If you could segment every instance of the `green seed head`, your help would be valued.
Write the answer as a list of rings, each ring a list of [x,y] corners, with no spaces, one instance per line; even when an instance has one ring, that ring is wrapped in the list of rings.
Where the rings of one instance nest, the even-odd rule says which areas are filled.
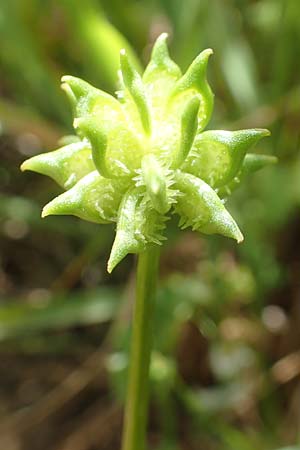
[[[164,32],[154,45],[150,61],[142,77],[134,68],[123,49],[120,53],[120,77],[122,87],[116,98],[93,87],[84,81],[71,76],[63,76],[62,86],[70,101],[74,117],[74,126],[78,139],[70,144],[52,152],[35,156],[22,164],[21,170],[32,170],[51,177],[64,188],[65,192],[44,207],[42,216],[69,214],[100,224],[116,222],[116,236],[108,264],[109,273],[129,253],[138,253],[145,250],[149,244],[161,244],[164,239],[163,233],[169,214],[176,213],[180,218],[179,225],[208,234],[218,233],[241,242],[243,237],[236,223],[224,206],[224,200],[248,173],[274,162],[274,158],[261,155],[247,154],[251,147],[270,132],[262,129],[234,131],[203,131],[210,118],[213,107],[213,95],[206,78],[207,63],[212,50],[205,50],[195,59],[184,74],[170,58],[166,42],[167,36]]]

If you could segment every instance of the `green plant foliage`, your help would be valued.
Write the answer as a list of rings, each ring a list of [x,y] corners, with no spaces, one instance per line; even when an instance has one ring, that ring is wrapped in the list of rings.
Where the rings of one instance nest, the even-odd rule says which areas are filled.
[[[211,50],[205,50],[198,55],[184,74],[170,58],[166,42],[168,34],[164,33],[156,40],[149,63],[142,77],[135,69],[123,49],[120,55],[121,88],[116,98],[75,77],[64,76],[62,85],[72,105],[74,118],[74,126],[80,141],[65,146],[55,152],[35,156],[23,163],[22,170],[31,170],[50,176],[67,191],[45,206],[41,216],[69,214],[97,223],[117,222],[116,236],[108,264],[109,273],[129,253],[138,253],[145,250],[150,243],[161,244],[164,239],[163,231],[170,214],[175,213],[180,217],[179,227],[189,227],[205,234],[220,234],[241,242],[244,237],[220,197],[228,196],[244,174],[253,171],[274,160],[267,157],[247,154],[254,144],[270,133],[265,129],[254,129],[235,131],[203,131],[211,116],[213,107],[213,95],[206,79],[206,69]]]
[[[24,337],[40,333],[46,330],[56,329],[57,330],[72,326],[97,323],[104,323],[110,320],[115,313],[118,303],[118,292],[111,289],[102,288],[95,291],[77,294],[72,295],[72,298],[65,296],[57,296],[49,299],[49,303],[38,308],[11,300],[9,305],[0,307],[1,334],[0,339],[2,341],[9,338]]]

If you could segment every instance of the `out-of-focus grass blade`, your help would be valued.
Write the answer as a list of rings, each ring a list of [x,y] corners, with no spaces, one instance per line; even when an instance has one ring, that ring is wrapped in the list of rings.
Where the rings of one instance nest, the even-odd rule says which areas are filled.
[[[57,74],[53,74],[51,69],[43,55],[42,50],[39,46],[39,41],[32,35],[20,16],[20,8],[16,0],[4,1],[0,3],[0,38],[1,42],[0,59],[0,67],[5,69],[7,81],[13,90],[13,92],[21,101],[25,101],[35,106],[38,110],[51,117],[58,119],[62,123],[69,124],[69,113],[64,97],[60,91],[58,78]]]
[[[177,10],[183,13],[176,13],[173,3],[167,0],[160,0],[174,22],[174,40],[175,52],[179,63],[185,65],[190,58],[196,55],[200,48],[210,47],[214,49],[215,56],[213,63],[217,67],[216,72],[221,71],[236,105],[241,111],[249,110],[259,103],[259,93],[256,75],[256,60],[246,34],[240,23],[243,8],[238,6],[235,1],[227,1],[225,8],[223,0],[204,0],[200,2],[188,0],[188,5],[183,1]]]
[[[252,53],[246,42],[239,38],[231,41],[224,50],[221,55],[221,63],[225,78],[232,95],[238,105],[244,110],[251,110],[258,102],[256,88],[257,84],[255,81],[255,66]]]
[[[138,3],[134,0],[110,0],[102,0],[101,3],[106,14],[117,29],[124,35],[129,38],[130,42],[134,42],[135,48],[137,50],[142,50],[147,43],[147,40],[150,24],[153,19],[152,16],[153,12],[151,2],[140,2]]]
[[[213,46],[220,62],[221,69],[223,73],[232,96],[238,108],[244,111],[250,110],[259,103],[258,98],[258,84],[255,75],[256,65],[253,53],[243,29],[240,25],[241,13],[241,9],[236,6],[236,2],[232,1],[228,2],[228,7],[224,8],[224,3],[220,0],[213,0],[212,10],[209,16],[209,21],[210,27],[209,32],[209,36],[214,42]],[[210,8],[210,1],[207,6]],[[217,29],[217,33],[213,32]]]
[[[125,38],[119,31],[110,24],[104,15],[99,5],[96,4],[94,0],[87,0],[83,3],[76,0],[63,0],[61,3],[67,15],[67,17],[74,42],[74,47],[81,52],[82,63],[89,81],[103,87],[103,82],[106,87],[112,91],[116,89],[118,80],[117,73],[120,65],[119,61],[120,49],[125,48],[135,67],[140,70],[140,63],[133,50]]]
[[[56,297],[47,302],[44,307],[42,302],[37,308],[31,305],[25,305],[15,301],[11,301],[9,305],[0,307],[0,340],[39,333],[46,330],[66,328],[72,326],[95,324],[107,322],[113,318],[118,306],[119,295],[117,291],[111,288],[102,288],[95,291],[71,295],[60,298]]]
[[[295,58],[295,54],[299,53],[300,48],[299,41],[300,37],[299,28],[299,19],[300,15],[299,2],[295,2],[294,0],[283,0],[278,2],[281,14],[279,25],[276,29],[276,32],[274,46],[275,48],[273,60],[273,67],[271,68],[272,78],[273,95],[276,97],[287,88],[289,87],[290,81],[295,72],[295,65],[298,61],[298,58]]]
[[[46,148],[53,149],[57,144],[57,142],[64,132],[53,124],[47,121],[29,109],[18,105],[8,100],[0,99],[0,120],[1,128],[5,133],[9,133],[13,136],[23,133],[31,133],[38,137]]]

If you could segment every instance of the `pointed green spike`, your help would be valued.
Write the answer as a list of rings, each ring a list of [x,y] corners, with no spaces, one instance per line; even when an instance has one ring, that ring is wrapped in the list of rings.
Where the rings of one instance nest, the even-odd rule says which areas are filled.
[[[220,198],[224,198],[228,197],[231,193],[239,187],[244,178],[253,173],[263,168],[268,165],[272,165],[277,164],[278,160],[275,156],[254,154],[249,153],[245,157],[241,168],[237,175],[227,184],[218,189],[218,194]]]
[[[62,88],[66,93],[71,103],[74,117],[81,117],[90,114],[97,114],[106,108],[106,111],[110,111],[119,113],[121,109],[119,102],[112,96],[96,88],[79,78],[67,75],[62,77]]]
[[[206,234],[214,234],[216,233],[236,240],[238,244],[244,241],[244,237],[234,219],[226,209],[220,199],[218,197],[219,206],[222,205],[224,209],[220,208],[213,214],[212,221],[207,223],[206,225],[201,225],[199,229],[197,224],[194,225],[193,230],[198,230]]]
[[[161,245],[161,241],[165,239],[161,234],[165,226],[166,218],[155,210],[148,201],[143,200],[141,195],[142,191],[140,188],[131,188],[124,196],[119,208],[116,234],[108,264],[108,272],[110,273],[123,258],[129,253],[139,253],[145,250],[149,243]]]
[[[258,141],[264,137],[269,136],[270,132],[264,129],[247,129],[245,130],[232,131],[216,130],[211,130],[199,134],[194,141],[192,149],[182,167],[183,170],[192,174],[202,179],[214,188],[218,188],[226,184],[235,177],[240,169],[247,151],[253,147]]]
[[[124,84],[128,90],[134,101],[138,110],[140,117],[144,130],[149,135],[151,131],[151,122],[150,111],[148,105],[143,83],[141,77],[138,72],[134,69],[129,60],[125,50],[123,49],[120,53],[120,61]]]
[[[117,232],[111,251],[109,259],[107,265],[107,273],[111,273],[120,262],[130,253],[137,253],[137,247],[134,246],[136,245],[129,245],[128,242],[129,242],[122,234]]]
[[[273,165],[277,163],[278,162],[278,158],[274,156],[266,155],[252,154],[250,153],[246,155],[242,165],[241,174],[243,176],[257,171],[263,168],[268,165]]]
[[[200,105],[200,100],[196,97],[194,97],[187,102],[187,103],[182,114],[181,121],[181,138],[179,150],[172,165],[174,168],[178,168],[184,162],[190,151],[196,135],[198,127],[198,113]]]
[[[55,198],[45,206],[42,213],[42,218],[51,215],[73,215],[85,220],[101,224],[111,222],[116,220],[118,208],[124,187],[120,181],[109,180],[100,176],[98,172],[94,171],[84,177],[73,187],[69,190]]]
[[[190,65],[185,73],[177,83],[172,94],[176,95],[188,89],[194,88],[200,91],[205,87],[207,83],[206,79],[206,75],[208,60],[213,53],[213,49],[206,49],[199,54]]]
[[[163,120],[168,111],[167,104],[169,95],[177,81],[181,76],[181,70],[174,61],[170,58],[167,45],[167,34],[163,33],[157,40],[154,45],[149,63],[147,66],[143,75],[143,80],[148,99],[151,105],[153,117],[153,128],[159,125]]]
[[[199,130],[202,130],[208,122],[211,116],[213,108],[213,100],[214,96],[208,83],[206,77],[207,66],[209,57],[213,53],[212,49],[206,49],[197,56],[185,73],[176,83],[170,94],[170,101],[174,103],[176,110],[179,106],[178,102],[181,96],[185,102],[186,98],[189,94],[194,96],[198,94],[201,101],[199,112]]]
[[[63,82],[61,85],[61,89],[64,91],[67,96],[68,99],[71,106],[72,112],[73,117],[76,116],[77,99],[72,89],[69,85],[68,83]]]
[[[170,58],[168,50],[167,42],[168,34],[163,32],[157,39],[153,47],[151,55],[150,61],[144,73],[143,77],[143,81],[146,83],[151,82],[154,76],[159,72],[160,77],[162,75],[162,71],[164,71],[177,79],[181,76],[181,70],[174,61]]]
[[[235,239],[238,243],[243,241],[243,237],[236,223],[224,206],[222,202],[214,190],[202,180],[192,175],[184,173],[177,169],[175,177],[176,182],[175,185],[183,195],[178,198],[175,207],[175,212],[179,214],[183,220],[184,226],[190,226],[195,230],[208,234],[212,234],[217,233]]]
[[[79,129],[82,133],[89,141],[91,145],[92,149],[92,155],[94,163],[97,169],[102,176],[106,178],[112,178],[113,176],[108,169],[106,163],[105,159],[107,146],[107,136],[102,126],[101,128],[101,122],[95,117],[85,117],[87,118],[74,119],[74,125],[75,129]]]
[[[75,185],[82,177],[95,170],[95,166],[92,159],[91,150],[88,142],[77,142],[65,146],[57,150],[37,155],[25,161],[21,166],[21,171],[30,170],[50,177],[65,189],[68,189]]]
[[[110,273],[128,253],[135,253],[141,250],[141,246],[135,236],[135,219],[137,204],[140,198],[139,193],[137,189],[130,189],[124,196],[120,205],[118,214],[116,236],[111,251],[107,267],[108,272]]]
[[[141,170],[141,175],[146,187],[147,192],[153,207],[155,209],[160,213],[163,214],[167,213],[171,206],[168,200],[167,193],[167,188],[165,172],[157,159],[154,155],[150,154],[144,157],[142,161]]]
[[[91,94],[95,94],[99,91],[97,89],[85,81],[79,78],[72,76],[66,75],[61,78],[62,83],[61,88],[65,91],[69,98],[75,105],[81,100]]]

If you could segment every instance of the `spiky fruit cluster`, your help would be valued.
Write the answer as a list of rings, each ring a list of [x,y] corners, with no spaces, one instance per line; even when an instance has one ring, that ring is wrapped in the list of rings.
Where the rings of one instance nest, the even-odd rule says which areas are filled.
[[[77,141],[52,152],[36,156],[23,163],[22,170],[31,170],[50,176],[67,191],[44,206],[42,216],[69,214],[100,224],[117,222],[116,236],[108,264],[109,273],[129,253],[143,252],[150,243],[159,244],[164,240],[163,232],[168,215],[175,213],[180,216],[180,226],[184,228],[189,226],[198,231],[208,234],[218,233],[242,242],[243,237],[236,223],[224,206],[224,198],[229,195],[245,173],[273,161],[271,157],[246,154],[257,141],[270,133],[266,130],[258,129],[235,131],[203,131],[209,120],[213,109],[213,95],[206,79],[206,69],[211,50],[205,50],[195,59],[183,75],[179,67],[170,59],[166,43],[167,34],[162,34],[155,43],[150,61],[142,77],[134,69],[123,50],[120,54],[120,72],[121,88],[116,98],[91,86],[83,80],[69,76],[62,77],[62,86],[72,104]]]

